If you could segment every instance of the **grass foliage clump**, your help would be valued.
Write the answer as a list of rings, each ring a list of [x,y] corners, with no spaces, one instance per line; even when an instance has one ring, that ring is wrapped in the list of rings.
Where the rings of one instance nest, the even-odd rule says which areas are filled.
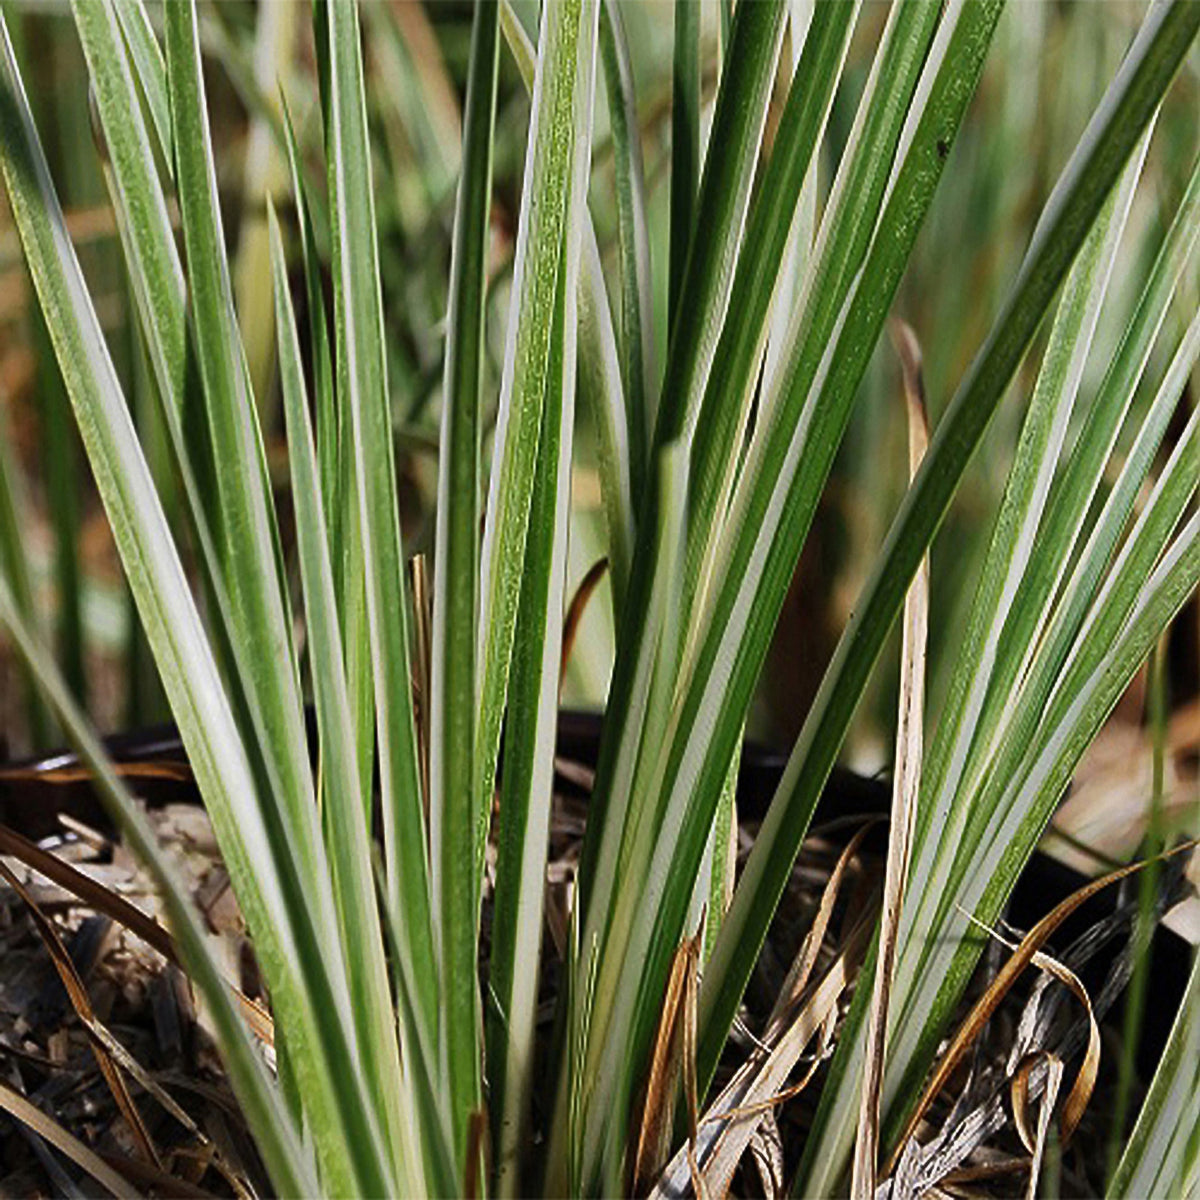
[[[318,94],[298,123],[286,77],[267,79],[256,115],[288,181],[256,216],[264,306],[251,305],[253,274],[232,270],[206,93],[217,35],[193,0],[73,0],[153,411],[137,424],[59,201],[8,29],[0,24],[0,164],[30,275],[150,651],[250,929],[274,1016],[278,1072],[266,1068],[184,894],[43,648],[11,515],[0,560],[0,625],[162,889],[188,970],[207,1003],[238,1096],[279,1194],[609,1194],[654,1185],[724,1191],[754,1126],[737,1142],[755,1083],[688,1130],[710,1087],[816,805],[906,603],[898,761],[885,912],[847,935],[843,959],[804,967],[812,1049],[847,997],[795,1183],[800,1194],[871,1194],[895,1162],[922,1177],[912,1119],[986,941],[1090,741],[1200,580],[1200,415],[1178,411],[1200,348],[1200,317],[1176,318],[1196,292],[1200,165],[1131,282],[1117,266],[1135,204],[1162,202],[1141,184],[1159,110],[1200,28],[1200,4],[1152,2],[1050,191],[1027,246],[955,370],[925,440],[916,339],[900,331],[914,440],[911,483],[893,510],[742,870],[733,878],[734,787],[747,720],[785,597],[905,274],[927,249],[921,233],[986,67],[1015,44],[1001,0],[897,0],[869,20],[857,0],[721,2],[715,55],[699,3],[675,3],[667,217],[653,219],[626,9],[618,0],[553,0],[527,29],[530,7],[480,0],[472,9],[460,132],[439,125],[408,43],[383,26],[383,6],[316,0],[311,11]],[[599,479],[615,653],[552,1022],[540,1017],[546,872],[564,643],[573,465],[590,454]],[[418,406],[413,373],[397,365],[394,269],[379,229],[424,204],[446,214],[452,252],[412,337],[444,342],[427,385],[438,420],[431,605],[414,589],[402,536],[396,405]],[[1113,1196],[1175,1195],[1198,1185],[1200,978],[1195,970],[1160,1068],[1109,1186]],[[927,605],[942,603],[928,551],[1012,382],[1022,397],[997,514],[974,531],[960,645],[926,723],[923,700]],[[499,283],[494,187],[501,85],[529,96],[509,278]],[[426,169],[382,186],[362,49],[366,31]],[[283,539],[264,438],[277,378],[296,536]],[[602,161],[613,193],[603,230],[588,197]],[[803,1025],[786,996],[776,1047]],[[826,188],[821,150],[836,135],[841,157]]]

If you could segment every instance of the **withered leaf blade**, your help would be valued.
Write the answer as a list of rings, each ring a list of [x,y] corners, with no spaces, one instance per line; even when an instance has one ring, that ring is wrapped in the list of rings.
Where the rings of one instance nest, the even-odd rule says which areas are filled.
[[[1036,1133],[1034,1137],[1033,1153],[1027,1189],[1027,1200],[1036,1200],[1038,1185],[1053,1112],[1056,1104],[1064,1072],[1063,1062],[1055,1056],[1049,1055],[1047,1081],[1040,1101]]]
[[[675,1099],[684,1062],[690,1049],[693,1053],[689,1099],[691,1126],[689,1144],[695,1141],[694,1115],[695,1111],[694,1032],[689,1040],[686,1033],[689,992],[692,997],[692,1019],[694,1023],[695,991],[699,959],[700,936],[685,939],[677,949],[668,981],[654,1046],[634,1161],[633,1184],[634,1194],[643,1194],[661,1169],[669,1150]]]
[[[725,1196],[737,1167],[765,1118],[779,1105],[804,1089],[825,1056],[831,1041],[831,1016],[835,1016],[839,999],[849,986],[867,945],[875,917],[873,909],[858,921],[831,967],[796,1006],[795,999],[805,988],[786,985],[761,1043],[699,1121],[694,1150],[690,1142],[677,1153],[662,1174],[651,1196],[657,1198],[678,1197],[690,1190],[696,1195]],[[845,867],[861,841],[861,831],[858,840],[848,847],[826,886],[822,906],[831,910]],[[819,1045],[796,1085],[784,1086],[815,1037]],[[797,981],[807,973],[794,969],[810,959],[806,940],[789,975]]]
[[[564,620],[560,660],[560,673],[559,682],[560,692],[582,619],[590,599],[606,573],[609,565],[608,557],[602,557],[593,564],[579,584],[569,604]]]
[[[897,1147],[903,1146],[913,1134],[931,1104],[1025,969],[1029,965],[1058,927],[1092,897],[1113,884],[1138,872],[1151,862],[1164,860],[1195,848],[1197,842],[1193,840],[1181,844],[1153,858],[1130,864],[1084,885],[1062,901],[1027,933],[955,1033],[899,1137]],[[898,1152],[893,1150],[885,1175],[892,1172]]]
[[[878,946],[867,1029],[865,1057],[851,1184],[851,1200],[871,1200],[876,1190],[881,1099],[886,1057],[887,1026],[900,920],[919,793],[923,755],[925,670],[930,589],[928,555],[924,556],[904,603],[896,748],[888,844]],[[928,445],[928,429],[921,372],[921,351],[914,331],[899,319],[890,328],[901,361],[908,432],[910,479],[917,474]]]

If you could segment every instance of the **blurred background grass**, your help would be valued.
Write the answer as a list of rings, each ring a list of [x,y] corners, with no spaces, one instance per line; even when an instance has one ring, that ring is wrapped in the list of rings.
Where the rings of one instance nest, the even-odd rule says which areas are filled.
[[[1124,0],[1013,0],[894,307],[922,342],[930,416],[936,421],[991,322],[1032,231],[1033,221],[1137,27],[1144,5]],[[27,577],[35,608],[75,689],[104,730],[132,728],[167,717],[31,292],[11,217],[0,211],[0,554]],[[363,7],[389,369],[407,550],[430,551],[449,243],[459,151],[459,113],[470,31],[470,5],[456,0],[367,0]],[[308,5],[298,0],[233,0],[202,6],[202,35],[222,198],[240,321],[263,420],[284,534],[289,545],[290,509],[276,378],[264,200],[270,194],[286,218],[292,215],[280,131],[282,93],[295,122],[318,212],[318,241],[327,249],[319,155],[321,132]],[[895,355],[880,343],[782,615],[751,720],[750,737],[784,747],[794,737],[901,495],[905,479],[904,420]],[[65,1],[4,0],[55,178],[97,306],[169,504],[173,484],[149,389],[154,386],[138,340],[89,106],[86,69]],[[938,710],[1037,360],[1034,356],[1007,399],[933,549],[929,712]],[[1118,284],[1101,322],[1084,387],[1082,413],[1136,297],[1135,291],[1178,198],[1198,143],[1200,60],[1194,51],[1161,116],[1117,268]],[[625,0],[646,167],[659,368],[665,355],[672,0]],[[529,109],[513,65],[501,52],[487,376],[494,397],[498,386]],[[818,187],[822,199],[835,171],[887,10],[882,0],[866,0],[821,154]],[[587,608],[570,666],[564,702],[597,709],[603,703],[613,651],[607,588]],[[589,428],[577,440],[569,592],[602,553],[604,528]],[[885,657],[847,748],[847,760],[869,773],[890,760],[896,669],[894,652]],[[44,747],[56,738],[0,649],[0,757]],[[616,215],[606,96],[597,86],[591,205],[611,288],[616,288]],[[1176,624],[1168,656],[1174,711],[1195,723],[1198,622],[1195,601]],[[717,0],[703,0],[705,120],[716,84],[719,24]],[[1198,303],[1194,276],[1169,320],[1185,322]],[[1135,694],[1123,709],[1126,725],[1141,730],[1141,703]],[[516,0],[528,28],[536,27],[537,0]],[[1181,783],[1194,777],[1194,749],[1181,758]]]

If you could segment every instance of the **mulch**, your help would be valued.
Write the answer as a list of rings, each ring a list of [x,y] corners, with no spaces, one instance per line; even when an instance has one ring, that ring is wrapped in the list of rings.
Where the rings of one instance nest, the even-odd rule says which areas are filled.
[[[94,1154],[136,1193],[158,1195],[268,1196],[271,1189],[187,979],[164,956],[110,915],[33,870],[17,856],[2,858],[21,886],[15,889],[0,875],[0,1092],[24,1098],[39,1116],[21,1120],[0,1103],[0,1196],[98,1195],[95,1181],[55,1140],[61,1133]],[[109,749],[129,763],[135,790],[149,799],[147,811],[186,879],[230,975],[250,998],[265,1001],[254,958],[209,824],[168,730]],[[730,1044],[716,1088],[748,1061],[824,894],[839,854],[867,816],[886,804],[887,784],[838,775],[799,856]],[[67,757],[25,774],[0,770],[0,824],[7,824],[151,917],[160,917],[154,890],[126,849],[113,838],[81,774]],[[541,1027],[548,1043],[567,933],[570,891],[587,816],[595,727],[567,723],[561,739],[547,891]],[[931,1111],[920,1133],[923,1142],[945,1139],[1006,1091],[1004,1065],[1030,1000],[1032,979],[995,1016],[970,1064]],[[813,1085],[775,1106],[763,1127],[771,1133],[767,1167],[760,1137],[733,1179],[733,1195],[776,1195],[796,1169],[835,1036],[796,1067],[812,1075]],[[942,1194],[994,1197],[1024,1193],[1029,1161],[1007,1113],[941,1174]],[[1109,1016],[1103,1068],[1092,1108],[1059,1165],[1062,1194],[1089,1194],[1102,1160],[1120,1021]],[[812,978],[819,979],[873,900],[882,875],[883,827],[867,836],[841,886]],[[1112,932],[1108,951],[1079,965],[1097,993],[1116,968],[1131,909],[1128,896],[1112,900],[1063,934],[1063,952],[1106,920]],[[1019,890],[1009,917],[1028,926],[1079,880],[1044,863],[1033,886]],[[779,764],[761,759],[749,762],[742,784],[750,790],[738,836],[741,861],[752,843],[767,782]],[[86,994],[86,1013],[64,985],[46,920],[61,940]],[[1047,1044],[1069,1044],[1078,1017],[1067,1003],[1045,1029]],[[976,996],[1000,962],[999,948],[986,956],[972,991]],[[1156,982],[1174,959],[1157,947]],[[486,899],[481,966],[486,964],[488,913]],[[852,991],[848,988],[834,1015],[844,1017]],[[115,1065],[106,1038],[123,1053]],[[1151,1069],[1157,1047],[1144,1054]],[[1186,968],[1186,951],[1173,955]]]

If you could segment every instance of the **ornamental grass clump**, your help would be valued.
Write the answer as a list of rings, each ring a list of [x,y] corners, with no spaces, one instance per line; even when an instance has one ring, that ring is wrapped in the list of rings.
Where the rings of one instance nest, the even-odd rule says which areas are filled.
[[[235,308],[195,0],[74,0],[108,189],[169,456],[172,519],[131,413],[52,181],[7,29],[0,45],[0,162],[30,275],[140,620],[248,927],[270,1002],[277,1054],[270,1069],[173,870],[49,661],[11,557],[0,556],[0,624],[157,884],[273,1185],[281,1195],[723,1193],[790,1082],[822,1064],[793,1182],[798,1194],[872,1196],[888,1178],[930,1188],[942,1177],[923,1116],[935,1098],[978,960],[1083,753],[1200,579],[1200,414],[1179,406],[1200,349],[1200,316],[1177,323],[1172,298],[1196,293],[1200,165],[1195,166],[1128,304],[1114,270],[1163,102],[1200,29],[1200,4],[1153,2],[1048,198],[1004,297],[931,422],[924,412],[917,336],[893,325],[905,375],[912,472],[740,870],[734,788],[746,722],[774,628],[871,360],[991,51],[1004,0],[893,0],[857,95],[844,89],[858,1],[723,3],[715,95],[702,123],[707,57],[697,3],[675,4],[668,244],[653,247],[626,16],[618,0],[554,0],[529,32],[507,2],[474,4],[457,162],[444,327],[430,608],[414,603],[402,526],[360,8],[351,0],[317,0],[312,10],[321,166],[293,127],[286,88],[270,127],[291,171],[286,215],[264,201],[277,369],[296,537],[285,548],[263,442],[264,402]],[[821,793],[893,628],[902,623],[900,711],[884,895],[819,955],[847,858],[843,856],[770,1020],[720,1062]],[[549,971],[545,908],[578,407],[594,432],[616,652],[560,961]],[[931,543],[1003,397],[1016,379],[1024,402],[998,512],[984,527],[961,646],[937,710],[923,716]],[[1107,1184],[1113,1196],[1178,1195],[1199,1185],[1200,1099],[1190,1068],[1200,1034],[1198,966],[1134,1130]],[[506,313],[495,303],[492,208],[498,80],[510,58],[530,100]],[[1064,1055],[1037,1045],[1018,1075],[1035,1188],[1055,1111],[1068,1138],[1089,1087],[1063,1082]],[[596,97],[606,96],[617,228],[603,249],[589,206]],[[836,101],[851,124],[827,192],[816,169]],[[1013,954],[1044,968],[1057,910]],[[656,344],[654,271],[667,272],[667,337]],[[1123,329],[1110,355],[1095,333],[1102,317]],[[488,369],[488,337],[504,340],[498,381]],[[418,644],[428,647],[428,683],[414,691]],[[1018,374],[1035,341],[1042,354],[1031,384]]]

